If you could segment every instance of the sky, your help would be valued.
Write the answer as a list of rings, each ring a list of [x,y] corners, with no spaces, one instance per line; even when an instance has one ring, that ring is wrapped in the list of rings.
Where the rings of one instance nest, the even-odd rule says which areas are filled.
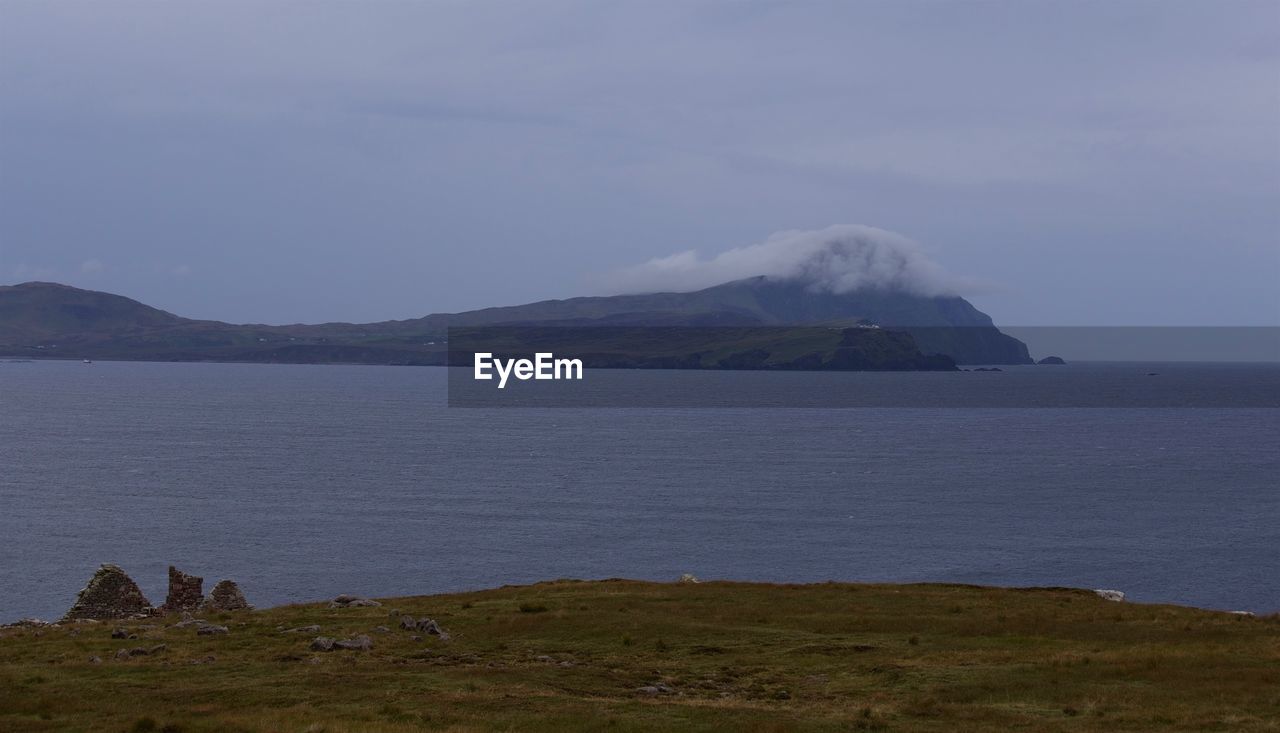
[[[696,0],[485,2],[56,2],[0,0],[0,284],[48,280],[119,293],[185,316],[243,322],[370,321],[664,285],[652,275],[692,262],[701,274],[739,271],[762,246],[775,253],[815,232],[884,230],[1003,325],[1280,325],[1280,5],[1272,0],[1153,0],[700,2]]]

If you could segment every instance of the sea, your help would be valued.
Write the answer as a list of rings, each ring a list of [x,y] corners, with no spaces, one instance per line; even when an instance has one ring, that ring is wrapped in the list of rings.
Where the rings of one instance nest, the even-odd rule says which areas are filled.
[[[560,578],[632,578],[670,581],[687,572],[704,580],[914,582],[1119,589],[1132,601],[1268,613],[1280,611],[1280,374],[1280,364],[1098,363],[937,374],[952,393],[990,389],[994,379],[1022,385],[1017,406],[827,407],[813,397],[815,381],[794,373],[615,370],[607,377],[639,393],[664,395],[662,406],[564,407],[449,406],[447,368],[409,367],[0,360],[0,622],[61,616],[100,563],[120,564],[157,605],[164,599],[168,565],[205,577],[205,587],[231,577],[257,607],[320,600],[342,593],[384,597],[466,590]],[[1175,377],[1201,396],[1195,407],[1061,406],[1063,392],[1107,397],[1116,386],[1158,374]],[[825,373],[818,388],[829,394],[875,380],[877,394],[917,394],[924,378],[917,374]],[[775,399],[751,406],[707,406],[705,395],[746,389]],[[1272,399],[1205,401],[1240,384]]]

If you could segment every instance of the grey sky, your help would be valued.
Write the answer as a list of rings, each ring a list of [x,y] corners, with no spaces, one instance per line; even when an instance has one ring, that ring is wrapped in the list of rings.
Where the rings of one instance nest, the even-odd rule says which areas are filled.
[[[1280,2],[1083,2],[637,2],[85,3],[0,1],[0,284],[42,278],[125,294],[184,315],[236,321],[374,320],[607,291],[613,272],[693,248],[705,256],[761,242],[777,231],[860,223],[917,240],[948,272],[983,284],[970,298],[1003,324],[1280,325]]]

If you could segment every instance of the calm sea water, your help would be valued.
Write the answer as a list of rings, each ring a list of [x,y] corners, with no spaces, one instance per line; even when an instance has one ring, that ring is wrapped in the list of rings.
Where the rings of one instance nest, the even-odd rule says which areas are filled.
[[[672,579],[686,571],[703,577],[780,581],[938,581],[1009,585],[1060,585],[1122,589],[1134,600],[1271,612],[1280,608],[1280,409],[477,409],[447,408],[445,369],[342,366],[34,362],[0,364],[0,620],[60,616],[100,562],[120,563],[156,603],[162,602],[168,563],[207,579],[235,578],[258,606],[321,599],[343,592],[381,596],[459,590],[561,577]],[[1277,366],[1163,365],[1210,388],[1244,374],[1273,380]],[[707,373],[629,371],[622,376],[663,390],[706,389]],[[1052,379],[1074,384],[1142,364],[1059,368]],[[783,390],[796,375],[754,373],[751,377]],[[711,379],[742,379],[728,371]]]

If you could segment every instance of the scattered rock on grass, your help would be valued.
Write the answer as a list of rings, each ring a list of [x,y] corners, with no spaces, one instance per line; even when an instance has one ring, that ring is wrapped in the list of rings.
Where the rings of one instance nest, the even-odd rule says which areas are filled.
[[[1125,593],[1118,590],[1104,589],[1097,589],[1093,592],[1104,600],[1119,602],[1123,602],[1125,599]]]
[[[372,639],[366,635],[359,635],[351,639],[335,641],[333,646],[338,649],[365,651],[371,650],[373,647]]]
[[[206,625],[199,626],[196,631],[197,635],[221,635],[229,633],[228,627],[214,624],[204,624]]]
[[[310,626],[305,626],[282,630],[281,633],[291,634],[292,633],[318,633],[321,629],[321,625],[308,625]]]
[[[362,598],[348,594],[340,594],[331,601],[330,608],[363,607],[377,607],[383,605],[379,602],[371,599]]]
[[[699,583],[701,582],[697,577],[690,573],[683,573],[678,580],[678,582],[683,583]]]
[[[443,640],[447,641],[450,637],[448,633],[443,630],[436,621],[428,618],[423,618],[417,621],[416,630],[420,632],[436,636]]]
[[[348,650],[367,651],[373,649],[373,641],[366,635],[359,635],[351,639],[338,640],[328,637],[316,637],[311,643],[309,648],[314,651],[323,651]]]

